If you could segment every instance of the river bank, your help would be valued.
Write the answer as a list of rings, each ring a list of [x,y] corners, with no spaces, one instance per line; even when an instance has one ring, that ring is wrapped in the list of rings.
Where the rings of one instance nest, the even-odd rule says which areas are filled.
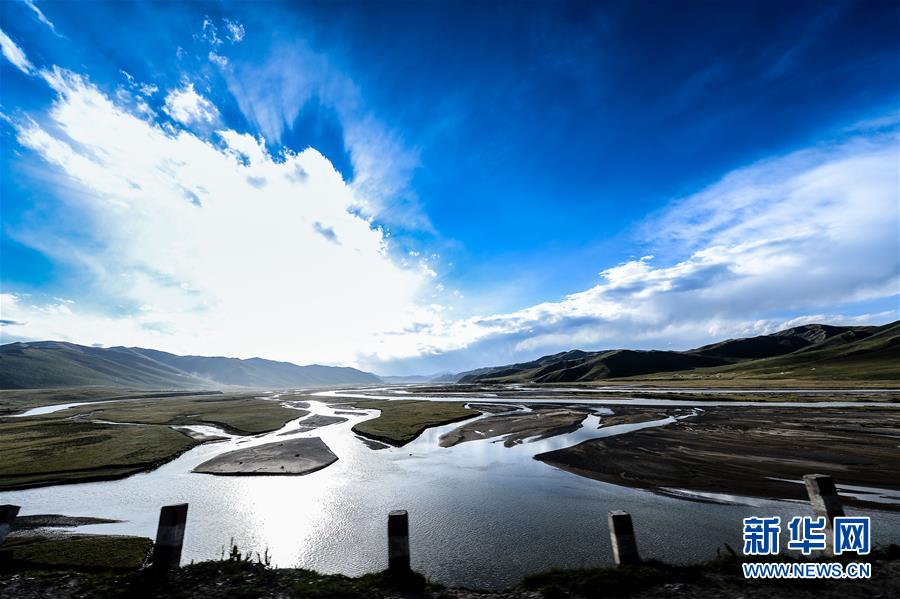
[[[506,589],[526,575],[552,567],[571,568],[606,565],[612,560],[604,518],[607,510],[624,509],[632,514],[645,557],[676,563],[709,560],[724,543],[738,546],[741,519],[749,514],[778,515],[784,518],[810,513],[809,502],[769,500],[737,495],[700,503],[695,496],[665,495],[643,488],[607,483],[548,466],[532,456],[568,448],[596,438],[607,439],[693,422],[699,413],[715,408],[735,413],[786,409],[784,405],[713,402],[696,403],[673,400],[599,400],[550,391],[484,391],[444,401],[428,401],[412,386],[390,394],[398,402],[351,397],[290,394],[297,417],[272,433],[236,436],[210,426],[182,425],[224,437],[220,442],[202,443],[155,470],[114,481],[46,487],[3,493],[4,502],[22,506],[22,516],[69,512],[78,505],[79,515],[120,520],[116,523],[92,525],[78,532],[153,537],[161,505],[190,503],[184,550],[184,562],[215,559],[232,538],[241,545],[268,551],[276,567],[301,567],[356,577],[384,566],[384,515],[394,509],[407,509],[410,517],[414,569],[447,586],[471,585],[486,589]],[[192,472],[198,465],[229,451],[318,436],[339,459],[326,468],[301,476],[211,476]],[[499,429],[481,413],[512,416],[511,423],[526,413],[563,409],[588,413],[577,430],[543,438],[549,421],[529,429],[523,442],[507,447],[502,436],[440,447],[440,439],[459,427],[485,420],[474,428]],[[410,415],[432,416],[449,408],[472,420],[429,427],[403,447],[389,446],[374,451],[351,429],[396,408],[406,414],[396,424],[411,425]],[[867,507],[882,543],[900,542],[900,511]],[[848,413],[871,408],[896,410],[887,404],[832,401],[788,406],[812,415],[839,406]],[[351,389],[347,395],[387,395],[385,389]],[[278,407],[284,395],[259,401]],[[835,476],[843,495],[845,479]]]
[[[147,569],[127,572],[60,570],[8,570],[0,580],[0,597],[7,599],[181,598],[202,597],[210,599],[254,598],[309,599],[598,599],[602,597],[626,597],[641,599],[703,597],[713,599],[772,599],[789,596],[793,599],[853,599],[900,596],[900,547],[891,546],[872,553],[863,560],[872,565],[872,578],[863,580],[745,580],[742,575],[740,559],[727,553],[714,560],[700,564],[676,566],[658,562],[648,562],[634,566],[549,571],[528,576],[515,586],[499,591],[482,591],[436,584],[415,573],[400,578],[383,572],[354,577],[320,574],[309,570],[272,568],[265,565],[264,556],[242,556],[239,551],[222,560],[192,564],[172,572],[165,578],[154,578]]]

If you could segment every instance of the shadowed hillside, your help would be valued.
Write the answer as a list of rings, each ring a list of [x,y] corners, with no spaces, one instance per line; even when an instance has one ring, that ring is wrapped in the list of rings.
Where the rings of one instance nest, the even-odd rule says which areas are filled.
[[[258,358],[244,359],[195,356],[180,356],[164,352],[139,348],[97,348],[62,342],[47,341],[43,342],[13,343],[0,346],[0,388],[8,389],[95,386],[166,389],[216,388],[226,386],[265,388],[302,387],[353,384],[376,384],[382,382],[376,375],[351,368],[314,365],[304,366]]]

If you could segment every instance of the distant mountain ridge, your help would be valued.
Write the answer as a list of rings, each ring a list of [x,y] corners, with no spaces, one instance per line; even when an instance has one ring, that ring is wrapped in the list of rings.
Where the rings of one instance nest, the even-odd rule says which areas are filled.
[[[118,347],[106,348],[89,347],[66,342],[43,341],[10,343],[0,346],[0,389],[94,386],[165,389],[198,389],[228,386],[259,388],[314,387],[351,384],[379,384],[383,381],[373,374],[352,368],[315,365],[304,366],[259,358],[242,359],[221,357],[183,356],[150,349]]]
[[[693,377],[763,378],[854,379],[900,380],[900,321],[880,326],[836,326],[821,324],[802,325],[767,335],[722,341],[686,351],[636,350],[621,349],[590,352],[575,350],[545,356],[529,362],[486,368],[460,373],[458,383],[505,383],[520,382],[541,383],[586,382],[625,377],[650,377],[657,374],[672,376],[677,373]]]

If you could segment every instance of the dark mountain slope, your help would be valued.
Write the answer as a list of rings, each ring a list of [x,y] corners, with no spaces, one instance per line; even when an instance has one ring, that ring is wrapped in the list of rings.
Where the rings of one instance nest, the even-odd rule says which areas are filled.
[[[767,335],[748,338],[732,339],[704,346],[690,351],[689,353],[736,360],[767,358],[782,355],[823,343],[835,338],[840,338],[845,341],[864,338],[871,334],[879,327],[843,327],[815,324],[795,327]]]
[[[900,321],[878,327],[865,327],[866,331],[848,331],[791,353],[775,357],[743,362],[723,367],[698,371],[697,374],[716,376],[734,376],[740,378],[783,378],[853,380],[900,380]]]
[[[846,327],[816,324],[794,327],[768,335],[739,339],[732,339],[681,352],[621,350],[590,352],[576,350],[545,356],[531,362],[481,369],[460,374],[459,383],[510,382],[558,383],[565,382],[588,382],[614,378],[646,376],[658,373],[690,373],[697,376],[761,377],[784,376],[791,373],[800,378],[855,378],[900,379],[900,322],[881,326]]]

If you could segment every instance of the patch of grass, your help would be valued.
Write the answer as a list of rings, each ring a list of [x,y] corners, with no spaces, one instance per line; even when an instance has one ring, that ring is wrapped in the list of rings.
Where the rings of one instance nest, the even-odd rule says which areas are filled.
[[[64,411],[66,415],[91,414],[90,418],[115,422],[150,424],[215,424],[237,434],[255,434],[276,430],[289,421],[308,414],[306,411],[283,407],[278,401],[266,400],[247,395],[171,397],[97,405],[86,405]]]
[[[151,539],[141,537],[104,535],[72,535],[59,538],[28,536],[10,536],[0,550],[0,561],[21,568],[121,569],[136,570],[145,562],[152,547]]]
[[[370,599],[386,597],[415,597],[419,599],[429,599],[440,595],[444,587],[426,581],[424,577],[415,573],[398,579],[386,572],[370,574],[355,579],[340,575],[325,575],[302,569],[273,569],[259,563],[235,560],[191,564],[171,572],[166,577],[155,577],[150,570],[123,573],[105,572],[80,572],[75,583],[68,572],[62,580],[56,572],[28,571],[19,577],[29,579],[29,590],[43,589],[46,596],[59,596],[56,591],[65,588],[69,593],[77,584],[77,592],[66,596],[141,599],[148,598],[191,599],[197,597],[212,599],[246,599],[264,597],[278,597],[298,599]],[[5,588],[0,579],[0,595]]]
[[[127,391],[120,388],[90,387],[82,387],[78,388],[46,389],[6,389],[0,390],[0,416],[17,413],[37,407],[62,404],[66,403],[104,401],[114,399],[124,399],[156,395],[165,392],[143,391]]]
[[[364,400],[354,404],[357,408],[381,410],[381,414],[376,418],[356,424],[352,430],[357,433],[396,446],[402,446],[411,441],[428,428],[467,419],[479,414],[480,412],[466,408],[463,402],[436,402],[416,400]]]
[[[363,599],[388,596],[394,593],[423,593],[426,589],[437,590],[442,587],[428,583],[423,575],[414,572],[398,577],[387,571],[365,575],[358,578],[351,578],[340,575],[323,575],[305,570],[299,570],[299,579],[291,587],[294,596],[300,599]]]
[[[124,426],[94,423],[85,421],[24,419],[0,423],[0,454],[4,459],[0,461],[0,490],[78,481],[118,478],[156,466],[196,445],[196,441],[168,427],[152,426]]]
[[[650,561],[638,565],[618,567],[590,568],[563,570],[555,569],[545,572],[528,576],[523,581],[523,586],[528,589],[541,591],[543,595],[549,599],[555,597],[566,597],[572,594],[589,599],[604,597],[611,595],[624,595],[665,583],[694,581],[702,575],[702,566],[671,566],[658,562]]]

